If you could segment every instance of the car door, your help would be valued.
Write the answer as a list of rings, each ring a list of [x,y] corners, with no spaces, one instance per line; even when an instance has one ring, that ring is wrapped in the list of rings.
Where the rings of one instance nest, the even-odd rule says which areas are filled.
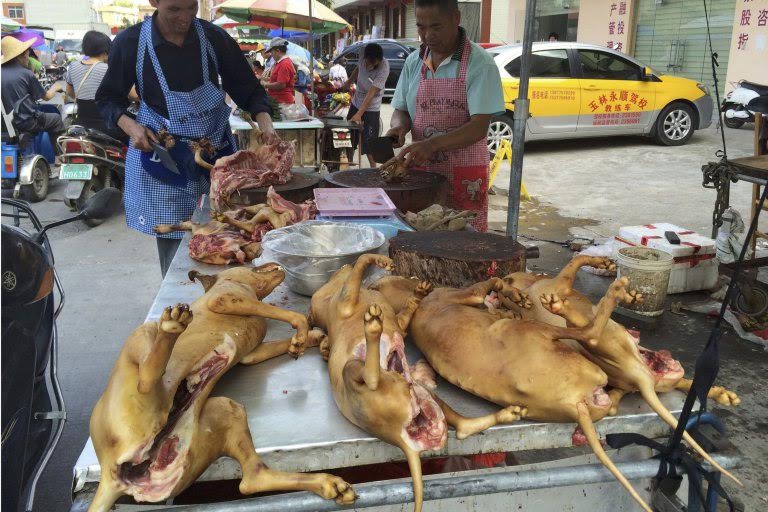
[[[379,43],[382,45],[384,57],[388,62],[390,67],[390,72],[386,84],[386,89],[395,89],[406,59],[409,53],[400,44],[389,42]]]
[[[582,96],[578,127],[578,131],[599,134],[620,134],[643,133],[653,120],[656,100],[656,87],[654,82],[643,79],[643,68],[615,53],[603,50],[577,48],[575,52],[579,70]]]
[[[567,49],[543,49],[532,52],[528,99],[530,100],[530,116],[527,122],[528,131],[535,134],[559,134],[576,132],[580,109],[580,99],[579,82],[573,75]],[[519,94],[520,56],[505,65],[502,80],[506,107],[513,111],[512,104]]]

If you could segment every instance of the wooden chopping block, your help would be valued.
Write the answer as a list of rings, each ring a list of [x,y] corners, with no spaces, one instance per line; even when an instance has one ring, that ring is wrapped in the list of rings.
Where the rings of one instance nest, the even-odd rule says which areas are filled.
[[[502,277],[512,273],[525,270],[526,257],[538,257],[538,249],[525,247],[510,238],[499,235],[469,231],[458,232],[401,232],[389,241],[389,255],[393,259],[396,274],[405,277],[416,277],[421,280],[428,280],[436,286],[442,286],[462,288],[493,277]]]

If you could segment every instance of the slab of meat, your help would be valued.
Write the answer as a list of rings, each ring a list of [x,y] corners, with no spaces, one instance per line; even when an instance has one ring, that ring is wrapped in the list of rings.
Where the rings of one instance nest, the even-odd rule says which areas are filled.
[[[252,151],[241,151],[218,160],[211,171],[211,196],[217,209],[226,206],[231,195],[239,190],[258,188],[273,185],[286,184],[292,177],[291,168],[293,164],[295,151],[293,142],[280,141],[269,145],[263,145]]]

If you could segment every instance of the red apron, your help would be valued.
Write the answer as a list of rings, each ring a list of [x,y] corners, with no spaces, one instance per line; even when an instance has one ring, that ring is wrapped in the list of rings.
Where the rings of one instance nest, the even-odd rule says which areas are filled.
[[[462,56],[458,78],[427,78],[428,66],[422,61],[416,104],[416,114],[413,121],[412,136],[414,141],[419,141],[454,130],[470,121],[470,115],[467,100],[466,71],[472,48],[469,41],[466,37],[463,43]],[[487,232],[489,161],[489,155],[485,136],[475,143],[465,148],[439,153],[425,167],[430,171],[446,176],[449,182],[448,206],[455,209],[477,211],[477,216],[472,224],[478,231]]]

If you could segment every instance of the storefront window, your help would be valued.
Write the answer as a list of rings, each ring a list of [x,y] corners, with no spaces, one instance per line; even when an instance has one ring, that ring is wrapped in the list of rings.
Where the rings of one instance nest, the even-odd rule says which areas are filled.
[[[560,41],[576,41],[580,0],[538,0],[536,9],[537,17],[537,40],[542,41],[546,41],[550,33],[555,33]]]
[[[658,73],[681,76],[702,82],[713,86],[710,51],[707,35],[707,29],[703,4],[700,0],[666,0],[660,4],[653,0],[637,0],[637,25],[634,54],[637,59],[650,66]],[[728,61],[736,0],[723,0],[716,2],[707,2],[713,47],[719,56],[718,77],[722,93]]]

